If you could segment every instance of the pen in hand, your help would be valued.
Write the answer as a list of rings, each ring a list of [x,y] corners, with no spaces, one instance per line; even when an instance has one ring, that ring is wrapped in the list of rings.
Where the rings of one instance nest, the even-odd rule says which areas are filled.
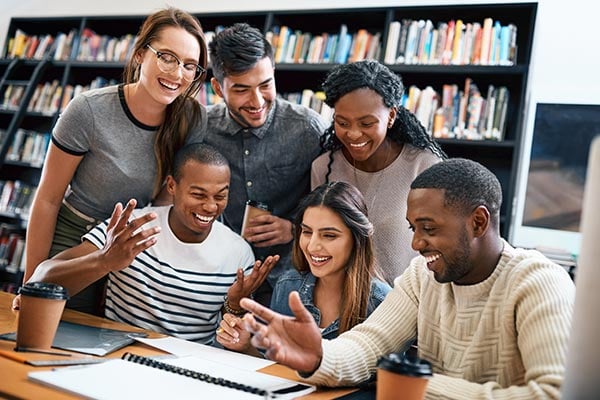
[[[14,351],[19,352],[24,352],[37,353],[54,355],[61,356],[72,356],[72,354],[68,353],[61,352],[42,349],[29,348],[25,347],[20,347],[18,346],[14,348]]]

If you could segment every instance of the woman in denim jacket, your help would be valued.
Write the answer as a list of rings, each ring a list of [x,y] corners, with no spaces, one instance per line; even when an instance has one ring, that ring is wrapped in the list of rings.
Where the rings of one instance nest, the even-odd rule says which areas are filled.
[[[373,251],[372,239],[373,227],[368,218],[366,206],[363,196],[354,186],[344,182],[330,182],[317,187],[300,202],[294,223],[293,262],[297,270],[289,271],[280,277],[274,289],[270,308],[282,314],[293,315],[288,305],[288,295],[297,290],[304,305],[311,313],[322,330],[322,337],[328,339],[334,338],[361,322],[378,306],[391,288],[388,284],[379,279]],[[244,330],[239,316],[225,314],[217,333],[217,339],[226,349],[257,355],[258,351],[250,344],[250,334]]]

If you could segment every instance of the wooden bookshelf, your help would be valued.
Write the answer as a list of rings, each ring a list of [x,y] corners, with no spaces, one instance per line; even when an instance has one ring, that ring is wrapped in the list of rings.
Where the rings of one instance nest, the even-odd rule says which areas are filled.
[[[383,63],[391,24],[395,21],[410,20],[430,20],[433,27],[437,27],[440,22],[457,21],[482,23],[488,17],[505,25],[512,24],[517,29],[512,65],[440,65],[393,63],[388,66],[401,76],[407,89],[413,85],[421,89],[430,86],[440,94],[444,85],[456,85],[463,89],[467,77],[473,80],[484,95],[489,85],[506,87],[509,93],[506,123],[501,140],[469,140],[453,138],[439,138],[439,142],[449,156],[475,159],[490,168],[498,177],[502,185],[504,200],[501,212],[501,232],[506,238],[509,229],[523,127],[525,99],[537,7],[536,3],[390,7],[343,9],[297,10],[251,12],[196,13],[206,33],[237,22],[247,22],[267,34],[287,26],[291,32],[305,33],[311,36],[339,34],[342,27],[352,36],[361,30],[379,38],[379,47],[375,57]],[[82,46],[84,32],[117,39],[134,36],[146,16],[142,15],[123,16],[16,17],[11,19],[5,42],[6,46],[0,54],[0,78],[9,68],[12,61],[8,47],[11,39],[19,32],[39,36],[50,35],[55,38],[74,32],[72,42],[62,57],[51,57],[37,84],[50,83],[57,80],[64,97],[67,86],[88,85],[99,78],[106,84],[120,82],[124,64],[122,60],[98,60],[78,59]],[[50,133],[61,109],[35,111],[26,109],[27,104],[16,108],[0,108],[0,175],[0,180],[22,181],[35,187],[39,183],[40,168],[4,159],[18,129],[43,133]],[[281,62],[276,65],[277,88],[279,93],[301,93],[305,88],[317,92],[333,63],[303,62]],[[21,59],[10,79],[14,85],[29,86],[33,71],[42,61],[38,59]],[[18,222],[24,216],[0,215],[0,221]],[[3,97],[10,82],[0,82],[0,104]],[[69,99],[59,98],[59,104],[64,105]]]

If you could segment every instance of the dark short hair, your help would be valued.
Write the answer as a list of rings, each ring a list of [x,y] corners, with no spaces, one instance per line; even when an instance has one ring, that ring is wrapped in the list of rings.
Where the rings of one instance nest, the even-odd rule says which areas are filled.
[[[246,23],[237,23],[216,34],[209,44],[209,48],[210,60],[214,77],[222,83],[225,76],[241,74],[249,70],[258,62],[267,56],[273,64],[273,49],[271,45],[260,31]]]
[[[502,200],[502,191],[500,183],[496,176],[488,169],[476,161],[462,158],[451,158],[433,165],[425,170],[415,178],[411,184],[411,189],[440,189],[444,190],[445,205],[461,211],[466,215],[482,204],[490,213],[492,222],[497,228],[499,221],[499,213]]]
[[[194,161],[202,164],[218,166],[227,166],[229,169],[229,163],[225,156],[213,147],[207,144],[201,143],[193,143],[185,146],[178,151],[175,157],[172,172],[171,174],[176,181],[180,180],[183,167],[188,161]]]

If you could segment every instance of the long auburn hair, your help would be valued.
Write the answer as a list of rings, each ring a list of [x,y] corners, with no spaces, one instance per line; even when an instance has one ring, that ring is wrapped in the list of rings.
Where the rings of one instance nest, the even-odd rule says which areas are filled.
[[[341,295],[341,307],[339,319],[339,333],[345,332],[365,319],[369,301],[372,278],[377,275],[372,241],[373,225],[368,219],[367,208],[363,197],[359,190],[352,185],[345,182],[334,181],[322,184],[302,199],[299,204],[294,223],[294,240],[292,256],[292,260],[296,269],[301,272],[310,271],[310,267],[300,247],[301,226],[306,209],[313,207],[325,207],[339,215],[351,232],[353,237],[353,249],[345,268],[346,276]]]
[[[204,72],[199,78],[191,83],[187,90],[166,107],[165,117],[156,134],[154,145],[154,152],[157,163],[157,175],[154,183],[153,198],[159,193],[167,176],[171,171],[175,154],[184,145],[188,133],[191,127],[198,123],[201,113],[200,106],[195,98],[206,77],[206,73]],[[123,75],[124,84],[136,83],[139,79],[140,64],[136,60],[135,55],[140,54],[147,50],[147,45],[160,36],[161,32],[166,28],[170,27],[183,28],[197,39],[200,46],[200,57],[198,64],[206,70],[207,64],[207,46],[201,25],[197,18],[186,12],[176,8],[168,7],[147,17],[139,31],[132,54],[125,67]]]

